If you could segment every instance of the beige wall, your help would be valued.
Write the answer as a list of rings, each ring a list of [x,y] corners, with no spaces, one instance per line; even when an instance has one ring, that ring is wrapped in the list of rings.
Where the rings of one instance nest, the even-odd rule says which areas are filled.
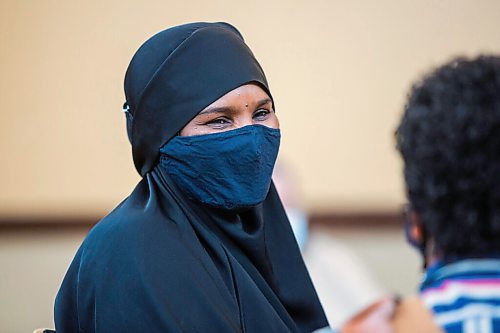
[[[265,69],[272,87],[283,129],[282,159],[295,170],[302,186],[306,207],[317,211],[394,210],[403,200],[399,161],[393,149],[392,135],[410,82],[425,70],[457,54],[474,55],[481,51],[500,52],[500,0],[454,0],[306,1],[278,0],[240,1],[102,0],[98,1],[0,0],[0,218],[10,215],[96,215],[108,211],[127,195],[138,180],[132,163],[121,111],[123,101],[122,82],[126,67],[134,52],[145,39],[168,26],[196,20],[231,22],[240,29]],[[85,233],[75,231],[68,233],[0,233],[0,332],[26,332],[38,325],[52,325],[52,300],[67,267]],[[404,244],[400,232],[383,233],[335,234],[357,250],[386,289],[407,292],[415,286],[418,275],[418,259]]]
[[[60,231],[12,233],[0,233],[0,333],[30,333],[36,328],[44,327],[49,328],[54,327],[53,310],[55,296],[67,269],[79,245],[86,234],[85,230]]]
[[[231,22],[241,30],[268,74],[282,124],[284,138],[280,157],[295,168],[301,182],[307,207],[316,210],[388,210],[396,208],[403,200],[399,161],[393,149],[392,135],[409,83],[423,71],[457,54],[476,54],[481,51],[500,52],[500,2],[495,0],[473,0],[293,1],[136,1],[110,0],[104,1],[0,0],[0,214],[99,214],[110,209],[128,194],[138,179],[132,164],[121,108],[123,102],[122,81],[126,67],[133,53],[144,40],[161,29],[184,22],[198,20]]]

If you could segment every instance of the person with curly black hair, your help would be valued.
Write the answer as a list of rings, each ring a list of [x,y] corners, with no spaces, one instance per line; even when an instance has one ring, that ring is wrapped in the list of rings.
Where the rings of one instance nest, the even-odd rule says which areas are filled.
[[[457,58],[427,75],[412,88],[399,126],[396,132],[397,147],[404,161],[404,175],[409,201],[405,226],[408,240],[421,251],[426,271],[421,287],[420,299],[434,313],[434,320],[445,332],[500,332],[500,56],[480,56],[473,59]]]
[[[500,56],[480,56],[474,59],[458,58],[431,72],[413,86],[396,133],[397,148],[402,156],[404,164],[404,174],[409,202],[405,210],[405,228],[408,241],[420,250],[424,263],[425,272],[418,297],[410,297],[400,301],[382,300],[354,317],[343,326],[342,333],[362,333],[383,332],[400,333],[489,333],[500,332]]]

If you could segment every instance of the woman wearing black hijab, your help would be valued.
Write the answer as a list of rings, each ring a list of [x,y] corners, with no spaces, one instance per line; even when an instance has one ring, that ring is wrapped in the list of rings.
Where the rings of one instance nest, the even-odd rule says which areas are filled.
[[[55,320],[57,332],[310,332],[328,325],[302,259],[284,211],[271,179],[280,139],[279,124],[273,109],[273,101],[262,69],[236,28],[224,23],[194,23],[175,27],[158,33],[142,45],[130,63],[125,80],[127,127],[135,165],[143,178],[129,197],[93,228],[78,251],[65,277],[56,299]]]

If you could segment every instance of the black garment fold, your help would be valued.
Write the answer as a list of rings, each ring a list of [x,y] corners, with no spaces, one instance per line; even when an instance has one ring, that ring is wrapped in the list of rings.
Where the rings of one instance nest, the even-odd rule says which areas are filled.
[[[57,332],[228,332],[309,332],[328,325],[324,314],[301,257],[282,206],[273,185],[263,204],[243,212],[212,211],[185,198],[159,166],[142,180],[131,195],[112,212],[93,228],[79,250],[68,271],[57,297],[55,309]]]
[[[272,98],[264,72],[236,28],[226,23],[207,23],[199,22],[174,27],[158,33],[143,44],[135,54],[128,68],[125,80],[127,122],[135,166],[143,178],[129,197],[93,228],[78,251],[65,277],[56,299],[55,320],[57,333],[170,332],[240,332],[251,333],[274,332],[309,332],[328,325],[325,316],[309,277],[279,198],[273,184],[262,204],[243,211],[230,211],[203,206],[187,199],[158,163],[161,148],[203,109],[227,93],[247,83],[257,84]]]

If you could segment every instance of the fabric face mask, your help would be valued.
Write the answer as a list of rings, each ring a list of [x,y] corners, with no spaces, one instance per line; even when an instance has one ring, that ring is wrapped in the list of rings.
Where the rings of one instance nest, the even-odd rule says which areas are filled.
[[[210,206],[230,210],[258,205],[264,200],[269,190],[272,173],[279,148],[281,131],[261,125],[250,125],[234,130],[212,134],[192,136],[176,136],[160,149],[160,164],[180,189],[190,198]]]

